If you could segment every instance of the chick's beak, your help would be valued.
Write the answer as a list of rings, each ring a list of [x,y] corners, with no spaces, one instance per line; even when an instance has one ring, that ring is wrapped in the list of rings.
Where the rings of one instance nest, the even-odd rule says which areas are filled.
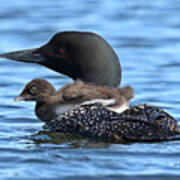
[[[22,96],[16,96],[18,97],[14,98],[15,103],[16,102],[25,100],[26,99]]]

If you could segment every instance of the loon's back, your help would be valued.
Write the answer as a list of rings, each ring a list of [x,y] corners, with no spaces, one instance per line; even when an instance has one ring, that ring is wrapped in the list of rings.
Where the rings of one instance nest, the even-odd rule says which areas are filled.
[[[156,107],[149,105],[141,105],[135,106],[131,108],[120,114],[110,111],[100,105],[86,105],[79,108],[66,113],[47,123],[46,127],[53,131],[64,132],[74,132],[85,136],[99,138],[105,138],[105,140],[113,142],[132,141],[155,141],[168,140],[174,136],[180,134],[179,128],[176,120],[172,116]]]

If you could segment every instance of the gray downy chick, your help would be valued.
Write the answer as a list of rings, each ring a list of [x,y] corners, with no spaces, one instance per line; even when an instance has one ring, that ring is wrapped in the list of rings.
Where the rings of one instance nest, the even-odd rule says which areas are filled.
[[[39,119],[43,121],[48,121],[53,119],[59,115],[69,111],[81,105],[96,104],[96,103],[101,104],[108,109],[115,112],[120,113],[128,109],[129,107],[129,100],[133,97],[134,93],[132,87],[128,86],[117,88],[113,88],[104,86],[100,86],[90,83],[86,83],[79,80],[73,83],[71,83],[56,91],[54,87],[47,81],[43,79],[34,79],[25,86],[25,87],[18,97],[15,98],[15,101],[22,101],[20,100],[29,101],[35,101],[36,103],[35,112]]]

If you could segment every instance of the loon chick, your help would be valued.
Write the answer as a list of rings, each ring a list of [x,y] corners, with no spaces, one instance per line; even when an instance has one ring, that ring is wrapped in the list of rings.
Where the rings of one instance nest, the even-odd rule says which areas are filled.
[[[89,137],[94,138],[104,138],[105,141],[107,141],[119,143],[129,141],[155,141],[172,140],[176,140],[179,138],[175,135],[180,135],[180,129],[178,125],[176,120],[171,116],[165,112],[156,107],[149,105],[142,105],[134,106],[120,114],[115,112],[111,111],[99,104],[92,105],[84,105],[78,108],[65,113],[50,121],[48,121],[44,127],[52,131],[67,133],[75,133]]]
[[[130,86],[122,87],[117,89],[115,88],[95,85],[91,83],[86,83],[79,80],[73,83],[67,85],[62,88],[57,92],[51,84],[47,81],[43,79],[34,79],[28,83],[18,97],[15,98],[16,101],[20,100],[31,101],[37,101],[36,105],[35,112],[39,119],[43,121],[49,121],[64,113],[73,109],[79,106],[87,104],[97,104],[95,103],[101,104],[108,109],[119,113],[124,111],[129,108],[129,101],[133,96],[134,93],[132,88]]]
[[[80,78],[82,81],[94,83],[98,85],[104,85],[113,87],[117,87],[120,83],[121,79],[121,68],[120,63],[116,54],[112,48],[103,38],[98,35],[94,33],[90,32],[66,31],[68,32],[61,32],[54,35],[48,43],[38,48],[18,51],[1,54],[0,53],[0,57],[8,59],[30,63],[36,63],[47,67],[53,70],[66,75],[70,77],[75,80]]]

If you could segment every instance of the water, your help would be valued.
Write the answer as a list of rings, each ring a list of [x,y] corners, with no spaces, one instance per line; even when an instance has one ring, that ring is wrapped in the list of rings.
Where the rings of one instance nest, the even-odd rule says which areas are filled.
[[[161,107],[179,120],[180,118],[179,110],[180,98],[179,84],[180,68],[180,6],[178,0],[165,1],[167,0],[149,1],[144,0],[134,1],[129,0],[123,1],[109,0],[85,0],[51,1],[47,0],[40,1],[8,0],[5,1],[1,0],[0,13],[0,52],[36,47],[48,41],[53,34],[59,31],[72,30],[92,31],[100,34],[112,45],[120,58],[123,70],[123,78],[122,85],[130,84],[134,87],[136,94],[132,104],[149,103]],[[27,82],[37,77],[46,78],[58,88],[72,81],[66,77],[34,64],[26,64],[0,59],[0,106],[0,179],[8,180],[45,179],[116,179],[134,180],[138,179],[179,179],[180,173],[180,141],[153,143],[113,144],[104,143],[82,138],[67,136],[60,134],[47,133],[42,129],[43,124],[35,116],[33,110],[34,103],[21,103],[13,102],[13,98],[17,96]]]

